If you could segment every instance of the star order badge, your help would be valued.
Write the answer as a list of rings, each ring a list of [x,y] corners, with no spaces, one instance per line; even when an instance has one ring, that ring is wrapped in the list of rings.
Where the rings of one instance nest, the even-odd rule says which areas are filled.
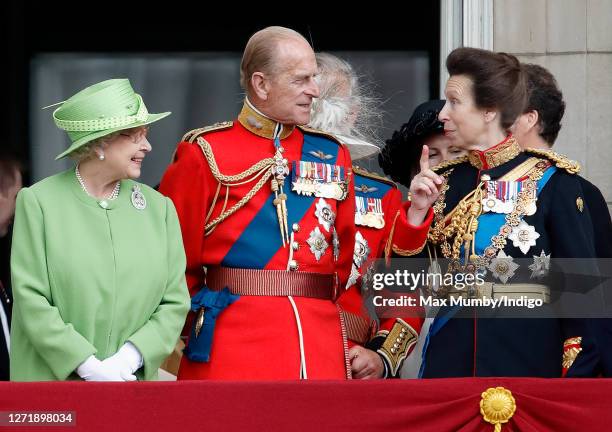
[[[329,245],[325,239],[324,234],[320,231],[319,227],[315,227],[315,229],[311,232],[308,240],[307,241],[310,247],[311,252],[315,255],[316,260],[319,261],[324,254]]]
[[[370,251],[368,243],[366,239],[362,235],[358,230],[355,237],[355,244],[353,260],[357,267],[361,267],[368,258]]]
[[[498,279],[504,284],[516,273],[514,272],[520,267],[514,262],[512,257],[506,255],[503,250],[500,250],[496,258],[492,260],[488,267],[494,277]]]
[[[526,255],[529,249],[536,244],[536,240],[540,237],[540,234],[536,232],[535,228],[522,220],[518,226],[512,229],[512,232],[508,236],[509,239],[513,241],[513,245],[521,250]]]
[[[356,266],[354,262],[351,267],[351,271],[347,282],[346,289],[350,288],[351,286],[355,284],[360,276],[359,270]]]
[[[529,265],[529,269],[533,271],[532,272],[530,278],[539,278],[544,277],[548,274],[550,267],[550,260],[551,256],[550,254],[546,255],[543,249],[539,256],[535,255],[533,257],[534,261],[533,264]]]
[[[335,215],[330,205],[323,198],[319,198],[316,204],[315,216],[317,216],[319,224],[323,226],[328,233],[335,222]]]

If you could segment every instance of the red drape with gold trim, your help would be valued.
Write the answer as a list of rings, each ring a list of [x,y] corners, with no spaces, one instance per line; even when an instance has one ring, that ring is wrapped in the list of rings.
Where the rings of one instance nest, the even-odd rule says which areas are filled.
[[[94,383],[72,382],[44,383],[0,383],[0,412],[47,411],[76,411],[76,427],[53,427],[53,431],[153,431],[214,430],[231,431],[261,430],[270,431],[376,431],[380,430],[433,432],[454,431],[493,431],[493,425],[484,422],[480,413],[481,393],[488,388],[501,386],[511,391],[516,401],[516,411],[508,423],[503,425],[502,431],[597,431],[612,430],[612,380],[598,379],[579,380],[571,379],[466,378],[458,379],[332,382],[328,381],[293,382],[174,382],[152,383]],[[14,430],[42,430],[46,428],[18,428]]]

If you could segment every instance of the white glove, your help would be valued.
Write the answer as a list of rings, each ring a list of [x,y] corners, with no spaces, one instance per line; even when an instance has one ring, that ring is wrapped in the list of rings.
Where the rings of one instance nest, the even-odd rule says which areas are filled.
[[[101,362],[103,368],[108,368],[111,374],[117,373],[124,381],[134,381],[138,378],[133,374],[143,365],[143,359],[141,354],[138,350],[132,343],[128,341],[112,356]]]
[[[80,377],[87,381],[127,381],[121,375],[119,369],[105,364],[92,355],[79,366],[76,371]]]
[[[134,381],[138,378],[133,373],[142,366],[143,362],[142,356],[135,346],[131,342],[126,342],[114,355],[102,361],[98,360],[95,356],[91,356],[82,363],[76,370],[77,374],[86,381]]]

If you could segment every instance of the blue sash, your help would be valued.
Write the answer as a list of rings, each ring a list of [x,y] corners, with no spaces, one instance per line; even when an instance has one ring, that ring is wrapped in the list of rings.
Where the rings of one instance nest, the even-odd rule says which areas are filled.
[[[485,248],[489,246],[493,236],[498,234],[500,228],[505,222],[505,214],[492,213],[491,212],[480,215],[478,219],[478,228],[475,234],[475,253],[481,256]],[[437,315],[431,325],[424,344],[422,354],[422,361],[418,377],[422,377],[425,366],[426,351],[431,337],[435,335],[459,310],[461,306],[453,306],[455,307],[441,309],[442,314]],[[550,178],[556,171],[557,167],[551,166],[544,173],[541,179],[537,181],[537,197],[541,193]]]
[[[279,233],[278,220],[275,206],[273,204],[274,196],[272,192],[263,206],[230,249],[222,261],[220,266],[239,268],[263,269],[282,246],[282,241]],[[334,165],[337,160],[339,145],[329,139],[304,132],[304,140],[302,148],[301,161],[319,162],[321,161],[310,153],[320,151],[334,156],[325,162]],[[300,195],[291,191],[291,176],[286,176],[284,184],[284,189],[287,196],[288,222],[289,230],[293,224],[302,220],[307,211],[313,204],[315,197]]]

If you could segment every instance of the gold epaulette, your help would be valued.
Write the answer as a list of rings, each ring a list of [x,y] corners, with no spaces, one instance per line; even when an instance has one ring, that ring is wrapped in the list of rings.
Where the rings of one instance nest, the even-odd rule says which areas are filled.
[[[344,145],[337,137],[332,134],[327,132],[302,125],[298,125],[297,128],[303,131],[328,138],[333,141],[342,146]]]
[[[195,129],[188,132],[182,137],[182,141],[193,142],[197,139],[197,137],[203,134],[213,131],[221,130],[229,128],[233,126],[233,121],[227,121],[223,122],[218,122],[212,125],[207,126],[200,128]]]
[[[468,156],[466,155],[461,157],[449,160],[444,161],[437,165],[432,168],[431,169],[435,172],[442,171],[448,168],[468,161]]]
[[[355,174],[384,183],[388,184],[394,187],[397,187],[396,183],[390,179],[383,176],[379,174],[368,171],[358,166],[353,165],[352,169]]]
[[[551,161],[554,162],[557,168],[566,170],[569,174],[578,174],[581,168],[579,163],[564,156],[552,150],[547,150],[527,148],[525,152],[545,157]]]

